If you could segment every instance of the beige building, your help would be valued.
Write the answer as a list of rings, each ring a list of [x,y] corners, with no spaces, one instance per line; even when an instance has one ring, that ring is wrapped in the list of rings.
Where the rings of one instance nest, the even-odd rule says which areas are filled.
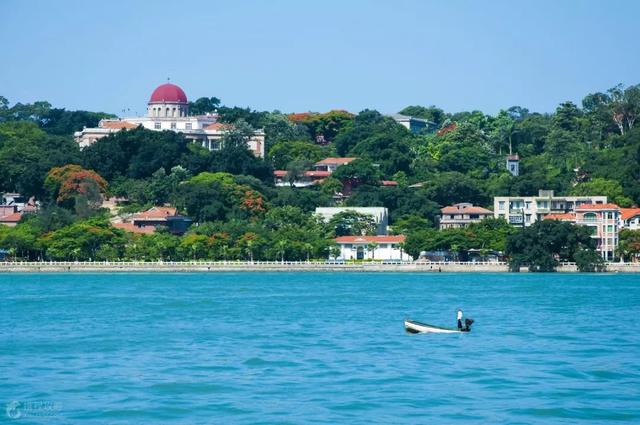
[[[187,98],[183,90],[174,84],[167,83],[156,88],[152,94],[147,106],[147,115],[143,117],[101,120],[97,128],[85,128],[74,135],[76,141],[81,148],[91,145],[101,138],[125,129],[133,129],[139,126],[154,131],[173,131],[182,133],[186,138],[200,144],[210,150],[219,150],[222,146],[222,137],[233,127],[228,124],[219,123],[217,114],[210,114],[193,116],[189,115],[189,106]],[[256,130],[248,142],[248,148],[258,157],[264,157],[265,149],[265,136],[263,130]]]
[[[494,197],[494,211],[493,213],[495,218],[503,218],[513,225],[528,226],[552,213],[557,214],[575,212],[576,208],[586,204],[607,204],[607,196],[554,196],[554,191],[544,190],[540,190],[538,196],[528,196]]]
[[[619,234],[621,219],[621,212],[619,207],[614,204],[583,204],[575,208],[575,212],[552,214],[545,215],[545,219],[550,219],[569,222],[578,225],[587,227],[589,229],[591,236],[596,242],[596,249],[601,255],[603,259],[610,261],[614,259],[614,255],[617,249],[619,241]]]
[[[493,211],[480,207],[474,206],[470,203],[459,203],[441,209],[441,214],[439,227],[440,229],[455,228],[461,228],[466,227],[470,224],[479,222],[484,219],[493,216]]]

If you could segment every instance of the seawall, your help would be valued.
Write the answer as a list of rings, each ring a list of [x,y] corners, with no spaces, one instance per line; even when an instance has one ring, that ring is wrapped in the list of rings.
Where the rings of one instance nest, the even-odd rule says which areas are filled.
[[[504,263],[357,263],[289,262],[225,262],[221,261],[211,262],[137,262],[0,262],[0,272],[23,272],[27,273],[48,272],[84,272],[88,273],[101,272],[111,273],[116,272],[256,272],[272,271],[277,272],[427,272],[492,272],[508,272],[508,265]],[[640,273],[640,263],[611,263],[606,266],[608,272]],[[578,272],[575,264],[568,263],[557,267],[557,272]],[[528,269],[524,267],[520,270],[525,273]]]

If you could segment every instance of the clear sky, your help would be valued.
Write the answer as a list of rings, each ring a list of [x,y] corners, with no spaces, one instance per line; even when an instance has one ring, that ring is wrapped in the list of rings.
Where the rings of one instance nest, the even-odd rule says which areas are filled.
[[[118,113],[129,107],[129,114],[143,113],[152,90],[168,78],[183,88],[191,101],[202,96],[219,96],[224,104],[287,112],[376,109],[387,114],[411,104],[436,105],[450,112],[478,109],[490,114],[516,104],[540,112],[552,111],[563,100],[578,102],[589,92],[603,91],[619,83],[640,84],[640,51],[638,33],[640,1],[541,0],[531,1],[324,0],[220,1],[162,0],[142,1],[0,0],[0,93],[13,103],[46,100],[59,107]]]

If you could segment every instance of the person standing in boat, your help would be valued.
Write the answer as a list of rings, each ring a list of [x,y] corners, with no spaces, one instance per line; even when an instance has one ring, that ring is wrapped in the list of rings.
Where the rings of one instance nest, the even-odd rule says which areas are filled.
[[[460,309],[458,309],[457,314],[457,326],[460,331],[463,327],[462,325],[463,311]]]

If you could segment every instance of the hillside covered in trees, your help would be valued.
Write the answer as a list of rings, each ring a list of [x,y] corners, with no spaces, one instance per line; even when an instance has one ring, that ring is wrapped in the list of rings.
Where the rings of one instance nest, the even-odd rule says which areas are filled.
[[[490,208],[494,195],[536,195],[539,189],[552,189],[558,194],[604,195],[622,207],[640,204],[640,127],[635,123],[640,111],[640,86],[619,87],[586,95],[580,105],[564,101],[551,113],[537,113],[517,105],[491,116],[478,111],[450,113],[433,106],[408,106],[399,113],[427,119],[433,125],[417,135],[376,110],[286,114],[223,106],[217,98],[201,98],[190,104],[191,113],[218,112],[220,121],[235,124],[225,137],[222,150],[211,152],[186,140],[180,133],[151,131],[140,128],[113,134],[80,151],[72,132],[95,125],[110,114],[58,109],[45,102],[12,105],[0,96],[0,192],[17,192],[42,202],[40,214],[27,216],[14,228],[0,227],[0,247],[9,248],[15,257],[63,259],[162,258],[294,259],[327,258],[337,223],[320,223],[310,214],[317,206],[384,206],[390,210],[390,224],[396,233],[407,234],[406,251],[415,256],[422,249],[504,249],[513,230],[501,220],[461,230],[436,231],[440,207],[464,201]],[[106,212],[100,209],[100,194],[128,199],[131,212],[155,205],[171,204],[200,223],[180,238],[160,232],[153,235],[132,235],[111,227]],[[293,176],[323,158],[331,156],[358,157],[318,185],[307,188],[277,187],[273,185],[273,169],[285,169]],[[254,128],[265,129],[267,158],[255,158],[245,145]],[[505,156],[511,152],[521,156],[520,176],[513,176],[505,169]],[[353,184],[353,193],[342,202],[333,196],[346,180]],[[396,180],[397,186],[382,186],[381,180]]]

